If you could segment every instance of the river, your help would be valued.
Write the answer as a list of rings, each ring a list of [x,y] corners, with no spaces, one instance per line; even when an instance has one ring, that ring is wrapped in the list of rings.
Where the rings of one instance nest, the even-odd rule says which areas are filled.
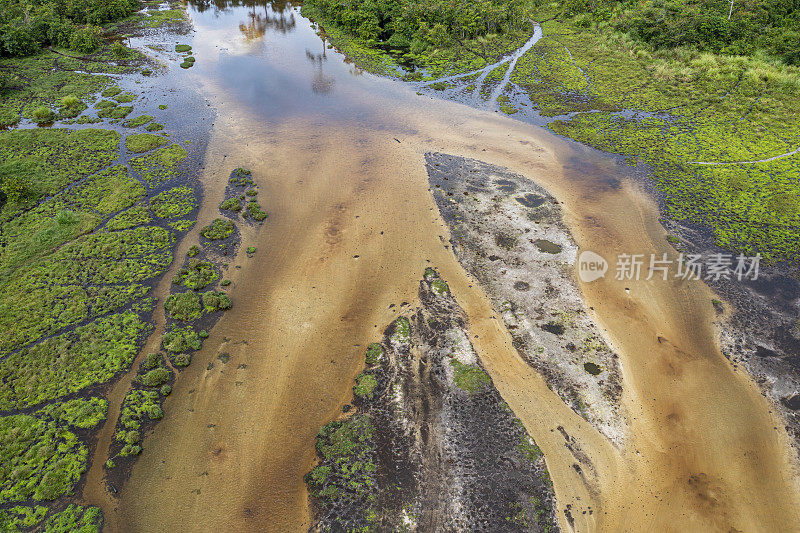
[[[570,506],[576,531],[748,531],[800,530],[800,502],[788,437],[754,383],[724,359],[716,346],[711,292],[702,282],[622,283],[610,278],[581,286],[587,304],[620,358],[630,432],[624,448],[615,447],[561,401],[512,347],[511,337],[478,284],[465,273],[446,244],[448,235],[428,189],[424,155],[431,150],[471,157],[512,169],[544,186],[560,201],[578,246],[607,253],[676,254],[666,241],[657,205],[618,160],[499,113],[417,94],[413,86],[363,73],[317,35],[313,26],[291,4],[188,4],[194,32],[181,41],[192,45],[197,64],[189,70],[172,69],[186,90],[197,90],[216,112],[201,176],[204,198],[196,229],[216,218],[230,171],[237,166],[250,168],[260,189],[259,200],[271,216],[261,229],[243,228],[243,245],[259,249],[252,260],[240,253],[229,268],[234,308],[223,316],[189,368],[182,372],[164,407],[165,418],[145,440],[143,452],[118,500],[96,487],[87,487],[87,501],[103,506],[109,531],[304,531],[312,524],[302,476],[314,465],[314,434],[350,401],[352,381],[363,365],[364,349],[398,313],[401,302],[414,302],[421,273],[430,264],[437,266],[468,315],[476,349],[502,395],[543,450],[554,483],[563,530],[570,530],[562,511]],[[596,484],[583,484],[556,425],[573,436],[598,470]],[[179,258],[197,238],[195,228],[175,252]],[[223,351],[231,355],[229,364],[208,366]],[[591,505],[594,513],[575,512]]]

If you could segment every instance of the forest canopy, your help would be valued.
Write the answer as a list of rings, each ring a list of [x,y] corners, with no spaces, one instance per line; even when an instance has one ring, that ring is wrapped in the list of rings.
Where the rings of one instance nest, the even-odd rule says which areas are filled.
[[[140,8],[138,0],[0,0],[0,56],[23,56],[35,53],[44,45],[52,45],[72,48],[85,53],[93,52],[99,45],[102,33],[98,25],[131,15]]]

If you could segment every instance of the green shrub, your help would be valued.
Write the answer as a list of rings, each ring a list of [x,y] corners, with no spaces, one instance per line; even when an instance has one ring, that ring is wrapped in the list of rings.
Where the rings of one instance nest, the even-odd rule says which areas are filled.
[[[250,216],[255,220],[260,222],[266,219],[268,215],[255,200],[251,200],[247,205],[245,216]]]
[[[230,299],[226,293],[222,292],[209,291],[202,293],[202,301],[204,309],[208,314],[219,310],[226,310],[231,308],[232,304]]]
[[[124,58],[128,56],[128,49],[119,41],[114,41],[111,45],[111,51],[114,57],[118,59]]]
[[[188,52],[192,50],[192,46],[183,44],[179,44],[175,46],[175,51],[181,53]]]
[[[71,94],[66,96],[62,97],[60,101],[61,107],[72,108],[76,107],[81,104],[81,100],[75,95]]]
[[[234,223],[231,221],[226,219],[216,218],[211,225],[204,227],[201,231],[201,235],[207,239],[212,240],[218,240],[225,239],[234,233]]]
[[[202,313],[200,302],[200,297],[194,292],[188,292],[170,295],[164,302],[165,309],[170,317],[179,320],[193,320],[200,317]],[[203,302],[205,303],[205,294]]]
[[[194,290],[198,290],[205,287],[219,278],[219,274],[212,263],[195,259],[191,259],[186,267],[180,269],[173,278],[172,282],[175,284],[182,284],[187,287]]]
[[[143,385],[147,387],[159,387],[169,381],[170,377],[170,371],[165,368],[156,368],[141,376],[140,380]]]
[[[190,257],[194,257],[198,255],[200,251],[200,248],[196,245],[192,245],[187,252],[187,256]]]
[[[368,366],[376,365],[384,354],[384,349],[382,345],[378,343],[371,343],[368,347],[366,353],[365,359]]]
[[[373,397],[374,390],[378,383],[376,378],[372,374],[362,373],[357,376],[356,383],[353,388],[355,396],[362,399],[372,399]]]
[[[97,50],[102,43],[102,29],[93,25],[88,25],[76,30],[72,35],[70,41],[70,48],[83,53],[91,53]]]
[[[241,203],[239,198],[229,198],[222,202],[220,206],[220,210],[231,210],[237,212],[241,211]]]
[[[202,346],[202,342],[198,334],[189,326],[184,328],[174,328],[166,332],[162,338],[162,345],[167,352],[178,353],[190,350],[199,350]]]
[[[55,114],[51,109],[45,106],[38,106],[32,113],[32,118],[34,122],[41,123],[51,122],[54,118]]]

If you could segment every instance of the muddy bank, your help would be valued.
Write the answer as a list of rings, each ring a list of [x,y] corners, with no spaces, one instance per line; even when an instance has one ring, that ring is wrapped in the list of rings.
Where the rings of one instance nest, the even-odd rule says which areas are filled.
[[[453,530],[484,531],[552,531],[557,528],[552,485],[541,451],[500,396],[470,343],[466,316],[436,271],[429,268],[419,286],[420,307],[407,310],[385,330],[381,343],[371,343],[366,353],[366,371],[357,376],[354,388],[354,407],[345,405],[345,419],[324,426],[316,441],[321,463],[307,475],[317,520],[311,530],[319,531],[373,528],[383,531],[430,531]]]
[[[620,401],[622,388],[618,358],[590,317],[572,275],[577,254],[577,247],[563,221],[558,201],[545,190],[519,175],[502,168],[471,159],[437,153],[428,153],[426,163],[432,192],[443,218],[449,225],[453,250],[460,263],[481,283],[498,309],[520,355],[544,377],[549,385],[570,407],[618,445],[624,442],[626,429]]]

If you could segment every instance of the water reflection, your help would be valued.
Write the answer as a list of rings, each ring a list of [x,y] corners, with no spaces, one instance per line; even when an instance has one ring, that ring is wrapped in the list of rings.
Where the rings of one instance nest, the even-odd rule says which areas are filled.
[[[266,118],[279,118],[301,115],[325,116],[348,120],[355,116],[362,116],[371,109],[361,96],[371,82],[360,69],[331,47],[323,29],[300,15],[299,2],[255,0],[187,0],[189,12],[196,31],[193,42],[199,61],[191,74],[217,84],[232,98],[248,106],[254,114]]]

